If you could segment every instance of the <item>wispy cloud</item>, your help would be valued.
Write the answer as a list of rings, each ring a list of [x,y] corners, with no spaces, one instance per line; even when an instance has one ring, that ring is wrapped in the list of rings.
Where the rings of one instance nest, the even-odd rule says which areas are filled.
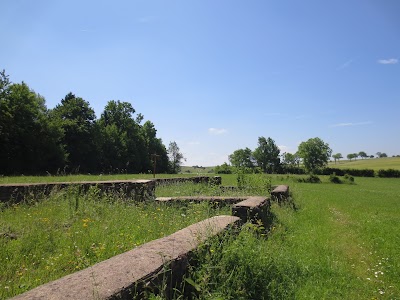
[[[341,70],[346,68],[348,67],[353,63],[354,59],[351,59],[342,64],[337,68],[337,70]]]
[[[209,128],[208,130],[209,134],[214,135],[221,135],[227,133],[227,130],[223,128]]]
[[[395,58],[391,58],[389,59],[382,59],[378,60],[378,63],[381,64],[396,64],[400,61],[399,60]]]
[[[364,122],[356,122],[340,123],[329,126],[332,127],[339,127],[354,126],[358,126],[372,124],[372,122],[371,121],[368,121]]]

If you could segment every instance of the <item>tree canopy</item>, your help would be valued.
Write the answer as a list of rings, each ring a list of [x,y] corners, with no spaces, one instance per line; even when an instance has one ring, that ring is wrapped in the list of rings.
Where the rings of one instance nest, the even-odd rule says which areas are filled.
[[[271,173],[279,170],[280,166],[280,150],[273,139],[269,137],[267,139],[264,137],[258,137],[258,147],[253,151],[253,156],[258,166],[265,172]]]
[[[254,166],[254,159],[252,151],[248,148],[247,147],[244,149],[240,149],[236,150],[230,155],[229,156],[229,160],[231,164],[235,167],[240,168],[253,168]]]
[[[0,160],[1,172],[5,174],[17,173],[24,173],[31,174],[48,171],[53,171],[64,165],[66,158],[65,146],[62,143],[63,132],[49,115],[49,112],[46,107],[44,98],[37,94],[23,82],[20,84],[9,84],[3,87],[2,94],[0,101]]]
[[[317,137],[315,138],[311,138],[305,142],[301,143],[298,148],[298,152],[299,156],[303,159],[303,163],[305,168],[308,172],[314,172],[318,169],[324,167],[328,162],[331,155],[332,151],[328,144],[319,138]]]
[[[331,156],[335,159],[334,160],[336,164],[336,161],[340,161],[341,157],[342,159],[343,157],[341,153],[337,153]]]
[[[184,158],[183,154],[180,151],[180,149],[175,141],[174,142],[170,142],[168,149],[168,153],[170,160],[170,173],[176,174],[176,173],[180,172],[181,168],[182,161],[186,159]]]
[[[161,139],[157,137],[157,131],[152,121],[147,121],[142,125],[143,115],[136,112],[131,103],[111,100],[107,103],[100,118],[96,119],[95,111],[90,107],[89,102],[71,93],[67,94],[54,109],[47,109],[44,98],[32,90],[23,82],[19,84],[12,84],[3,69],[0,74],[0,172],[5,175],[18,174],[38,174],[62,172],[72,173],[85,172],[91,173],[106,172],[112,173],[127,172],[131,173],[150,172],[153,168],[152,154],[157,156],[157,173],[164,173],[169,171],[169,165],[167,151]]]

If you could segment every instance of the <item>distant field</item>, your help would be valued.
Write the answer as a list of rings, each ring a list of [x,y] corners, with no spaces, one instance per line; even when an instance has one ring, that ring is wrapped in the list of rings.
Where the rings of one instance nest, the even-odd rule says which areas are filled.
[[[186,174],[184,173],[200,174],[204,174],[213,173],[215,167],[198,167],[186,166],[182,166],[181,169],[181,173]]]
[[[389,157],[387,158],[383,158],[363,159],[359,159],[350,161],[348,160],[342,160],[339,162],[334,163],[334,162],[329,163],[329,167],[335,168],[339,168],[344,169],[344,168],[355,169],[371,169],[375,170],[384,169],[395,169],[400,170],[400,157]]]

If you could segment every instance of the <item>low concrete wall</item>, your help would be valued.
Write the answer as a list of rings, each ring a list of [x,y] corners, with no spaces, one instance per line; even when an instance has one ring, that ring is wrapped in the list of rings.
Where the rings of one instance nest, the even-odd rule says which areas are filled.
[[[157,202],[164,203],[172,203],[193,202],[198,203],[205,202],[209,202],[225,204],[234,204],[242,201],[248,198],[249,197],[239,197],[211,196],[180,196],[178,197],[158,197],[154,200]]]
[[[115,191],[120,192],[128,197],[134,198],[135,200],[142,201],[148,199],[154,199],[155,195],[155,185],[183,182],[222,184],[220,176],[211,177],[199,176],[197,177],[169,178],[146,180],[126,180],[104,181],[93,181],[71,182],[36,183],[22,184],[0,184],[0,202],[8,202],[17,203],[22,201],[27,196],[42,195],[48,195],[55,189],[62,189],[73,186],[77,186],[84,191],[88,190],[90,187],[95,186],[106,192]]]
[[[94,186],[98,187],[101,191],[114,191],[122,193],[128,197],[132,197],[138,200],[144,200],[148,198],[155,198],[155,182],[152,180],[120,180],[118,181],[95,181],[73,182],[36,183],[26,184],[0,184],[0,202],[12,202],[17,203],[23,201],[26,196],[43,195],[48,195],[55,189],[62,189],[73,186],[76,186],[85,191]]]
[[[167,184],[180,183],[186,182],[201,183],[212,183],[216,185],[220,185],[223,179],[219,176],[212,176],[214,177],[206,176],[197,176],[195,177],[186,177],[166,178],[157,178],[153,180],[155,180],[157,185]]]
[[[274,200],[279,202],[280,203],[288,199],[289,195],[289,186],[285,185],[277,185],[271,192],[271,198]]]
[[[247,199],[232,206],[232,215],[239,217],[244,222],[250,221],[252,222],[256,222],[260,219],[265,225],[269,222],[268,218],[270,211],[270,202],[268,198],[255,196],[253,197],[248,197]]]
[[[86,269],[77,272],[33,289],[12,299],[16,300],[43,299],[132,299],[132,293],[140,293],[143,288],[165,276],[165,269],[169,270],[173,278],[166,281],[169,282],[179,281],[181,276],[185,273],[190,253],[208,238],[221,232],[230,226],[238,224],[240,218],[232,216],[217,216],[197,223],[178,231],[171,235],[145,244],[134,249],[106,260]]]

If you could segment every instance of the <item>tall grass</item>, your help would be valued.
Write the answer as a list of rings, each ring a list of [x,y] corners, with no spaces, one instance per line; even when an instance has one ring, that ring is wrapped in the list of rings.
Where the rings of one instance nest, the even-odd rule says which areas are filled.
[[[260,226],[247,224],[238,234],[229,233],[222,238],[214,239],[198,251],[195,264],[186,281],[195,291],[192,296],[198,299],[381,299],[400,299],[400,259],[398,248],[400,241],[400,204],[399,200],[400,188],[399,179],[356,178],[356,184],[335,185],[329,182],[327,177],[322,177],[322,184],[297,183],[290,178],[291,189],[297,209],[293,211],[292,206],[279,206],[273,203],[274,224],[267,236]],[[274,177],[274,182],[281,179]]]
[[[105,174],[95,175],[87,174],[71,175],[59,174],[61,175],[37,176],[23,176],[25,175],[17,176],[0,176],[0,184],[23,183],[35,183],[58,182],[68,182],[91,181],[123,180],[149,179],[153,179],[153,174]],[[199,176],[198,174],[157,174],[156,178],[186,177],[190,177]]]
[[[21,293],[39,285],[84,268],[147,242],[170,234],[193,223],[217,214],[229,214],[231,210],[227,207],[213,208],[207,203],[197,204],[189,204],[181,207],[154,203],[136,203],[122,199],[116,194],[101,195],[98,189],[92,187],[87,194],[80,194],[78,189],[71,188],[42,199],[32,199],[26,203],[3,208],[0,214],[0,300]]]

